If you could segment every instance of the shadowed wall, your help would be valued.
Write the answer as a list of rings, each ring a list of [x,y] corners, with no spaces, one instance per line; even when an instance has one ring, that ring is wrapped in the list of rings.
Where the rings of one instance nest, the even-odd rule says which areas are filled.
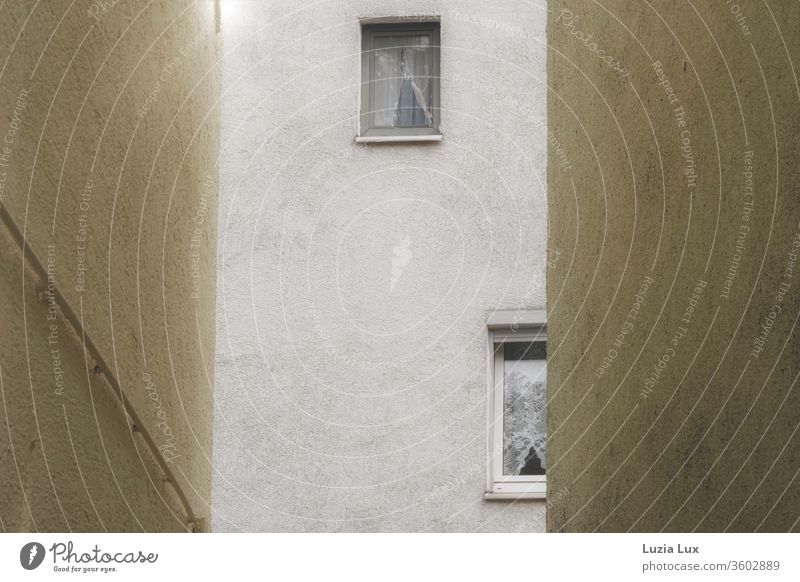
[[[549,149],[549,244],[563,258],[548,279],[550,357],[549,482],[551,493],[561,492],[548,511],[549,531],[797,531],[800,508],[798,409],[800,402],[797,326],[800,278],[795,261],[800,248],[798,150],[800,91],[794,66],[800,61],[800,6],[796,3],[656,2],[617,1],[597,3],[551,2],[549,24],[549,123],[561,145]]]
[[[217,46],[214,2],[72,2],[5,2],[0,9],[3,69],[0,73],[0,253],[0,286],[3,300],[0,309],[0,463],[5,469],[0,485],[0,523],[6,531],[179,531],[208,528],[209,516],[213,357],[214,254],[217,165]]]

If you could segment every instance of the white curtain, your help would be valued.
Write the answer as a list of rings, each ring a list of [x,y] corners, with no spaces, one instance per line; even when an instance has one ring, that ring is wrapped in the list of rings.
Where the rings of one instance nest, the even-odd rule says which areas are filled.
[[[430,38],[426,35],[416,36],[376,37],[374,49],[375,76],[374,95],[375,127],[432,127],[431,96],[432,78]]]
[[[529,343],[506,343],[506,354],[504,366],[503,475],[533,475],[545,473],[547,432],[546,419],[546,363],[544,359],[532,359],[534,350]]]

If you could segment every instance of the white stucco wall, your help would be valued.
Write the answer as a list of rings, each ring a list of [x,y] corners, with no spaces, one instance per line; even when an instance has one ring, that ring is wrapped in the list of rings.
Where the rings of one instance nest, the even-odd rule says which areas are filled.
[[[275,1],[222,0],[223,80],[213,517],[214,531],[544,531],[545,502],[484,502],[486,440],[486,312],[494,309],[545,307],[546,237],[545,2],[516,0],[489,4],[481,1],[324,1],[303,6]],[[354,142],[358,126],[360,67],[360,18],[406,14],[439,15],[441,22],[441,144],[363,146]],[[404,245],[411,253],[406,265],[393,271],[393,259],[404,254]]]

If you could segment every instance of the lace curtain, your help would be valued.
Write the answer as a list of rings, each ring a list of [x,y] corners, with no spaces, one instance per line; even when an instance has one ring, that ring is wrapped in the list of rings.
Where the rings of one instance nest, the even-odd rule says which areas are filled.
[[[376,38],[374,48],[375,77],[374,104],[374,122],[376,127],[432,127],[432,121],[432,50],[430,46],[430,37],[426,35],[416,36],[389,36]]]
[[[504,369],[503,475],[533,475],[544,474],[546,469],[546,402],[547,398],[546,385],[546,363],[544,359],[544,348],[539,354],[538,343],[506,343]]]

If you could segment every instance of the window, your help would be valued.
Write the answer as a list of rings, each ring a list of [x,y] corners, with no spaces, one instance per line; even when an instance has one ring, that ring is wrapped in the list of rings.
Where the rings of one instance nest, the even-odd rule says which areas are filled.
[[[441,137],[439,133],[439,23],[414,22],[395,24],[364,24],[362,30],[362,83],[360,127],[360,134],[356,141],[439,141]]]
[[[490,401],[488,438],[489,444],[488,498],[546,498],[546,468],[547,418],[546,365],[547,343],[544,311],[522,311],[518,312],[494,312],[489,319],[490,363]]]

